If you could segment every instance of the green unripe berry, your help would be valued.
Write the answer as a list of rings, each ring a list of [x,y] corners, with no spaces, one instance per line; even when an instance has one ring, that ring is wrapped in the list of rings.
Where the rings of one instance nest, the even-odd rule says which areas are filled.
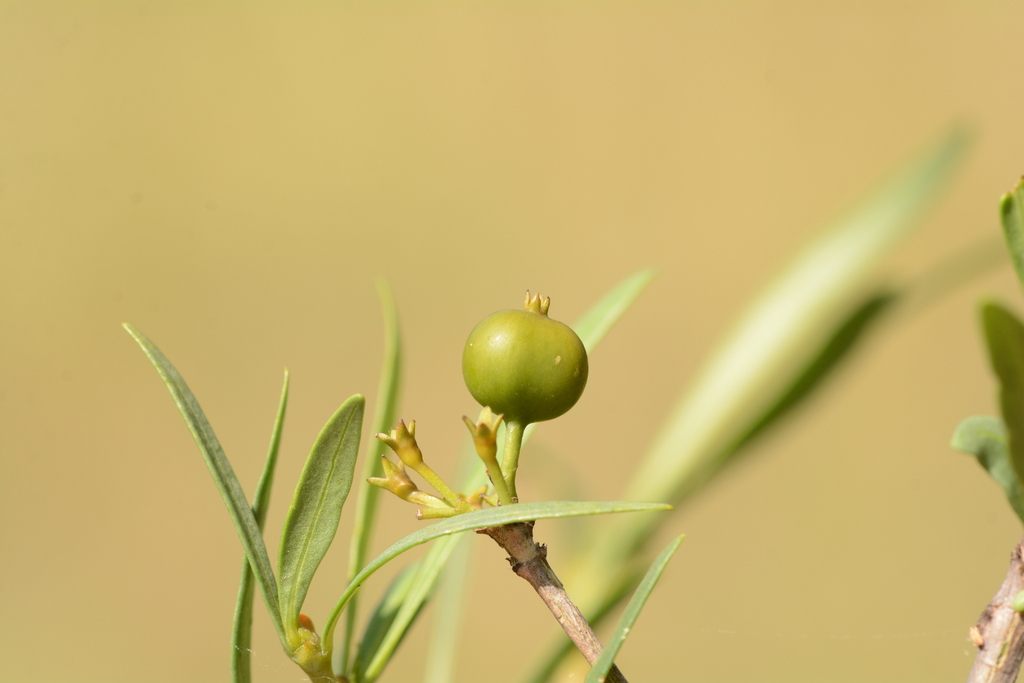
[[[547,316],[550,300],[528,294],[524,310],[506,310],[495,313],[481,321],[469,336],[464,350],[462,363],[465,382],[471,394],[483,406],[489,406],[493,412],[503,414],[506,421],[526,424],[553,419],[565,413],[578,401],[586,385],[588,374],[588,358],[583,344],[570,327]]]

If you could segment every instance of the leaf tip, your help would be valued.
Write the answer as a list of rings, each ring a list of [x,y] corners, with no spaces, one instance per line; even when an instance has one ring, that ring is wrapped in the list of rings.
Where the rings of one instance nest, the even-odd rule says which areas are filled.
[[[1017,194],[1024,192],[1024,175],[1016,185],[1013,190],[1003,195],[1000,200],[1000,210],[1001,214],[1004,218],[1013,212],[1013,203]]]
[[[144,346],[144,337],[141,332],[131,324],[126,322],[121,323],[121,325],[134,340],[140,345]]]

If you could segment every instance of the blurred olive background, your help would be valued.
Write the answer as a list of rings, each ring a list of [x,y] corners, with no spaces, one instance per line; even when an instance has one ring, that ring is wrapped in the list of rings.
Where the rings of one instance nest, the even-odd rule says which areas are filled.
[[[960,121],[972,127],[975,145],[948,192],[878,276],[898,284],[966,248],[999,236],[996,202],[1024,172],[1024,91],[1020,71],[1020,2],[763,2],[381,3],[3,2],[0,6],[0,291],[2,306],[0,413],[0,679],[165,683],[227,681],[230,623],[242,553],[217,492],[166,390],[120,323],[129,320],[157,342],[189,380],[250,492],[260,471],[285,365],[292,371],[292,396],[268,530],[272,555],[298,471],[322,423],[350,393],[375,394],[383,334],[373,279],[386,276],[400,305],[407,357],[401,415],[417,420],[422,446],[437,470],[450,473],[465,431],[458,418],[477,409],[460,380],[460,353],[470,328],[492,310],[518,306],[526,288],[552,296],[552,316],[570,322],[617,281],[647,265],[660,276],[592,358],[589,390],[570,415],[540,428],[522,462],[520,490],[526,498],[614,499],[667,411],[736,316],[805,241],[903,161]],[[963,681],[974,655],[966,633],[1001,581],[1021,529],[997,488],[972,459],[948,449],[950,433],[962,416],[995,411],[994,388],[980,345],[974,306],[988,293],[1024,308],[1011,268],[1002,263],[939,300],[891,318],[814,401],[671,519],[663,536],[689,534],[618,661],[632,681]],[[457,680],[517,681],[559,628],[488,540],[474,538],[475,567]],[[304,609],[319,626],[342,589],[351,508]],[[302,681],[301,672],[282,655],[260,604],[256,617],[255,681]],[[408,505],[387,498],[373,552],[420,526]],[[418,681],[429,622],[422,620],[384,678]],[[603,522],[547,522],[537,529],[555,567],[578,526]],[[365,586],[366,606],[388,582],[385,571]]]

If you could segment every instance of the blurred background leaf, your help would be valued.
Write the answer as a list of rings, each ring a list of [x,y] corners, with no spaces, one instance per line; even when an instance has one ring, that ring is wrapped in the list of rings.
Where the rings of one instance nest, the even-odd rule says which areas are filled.
[[[369,432],[357,488],[356,510],[352,524],[352,535],[349,549],[347,581],[351,581],[366,562],[366,556],[375,527],[380,489],[367,483],[368,478],[381,476],[383,470],[380,459],[386,445],[372,436],[378,433],[388,433],[396,420],[396,410],[401,381],[401,364],[402,352],[398,312],[391,289],[386,280],[380,279],[377,283],[384,323],[384,352],[373,419]],[[349,655],[355,635],[359,600],[359,595],[353,597],[347,610],[343,641],[337,650],[335,671],[349,671]],[[371,618],[368,628],[375,624]]]
[[[987,302],[981,308],[982,325],[992,367],[998,381],[998,392],[1002,417],[1007,433],[1007,441],[1009,458],[1018,478],[1024,480],[1024,326],[1017,317],[1003,306],[995,302]]]
[[[989,416],[972,416],[961,422],[956,428],[951,443],[952,447],[975,456],[979,462],[1002,488],[1009,503],[1019,518],[1024,522],[1024,490],[1010,457],[1007,430],[1003,421],[998,418]]]
[[[1013,265],[1020,281],[1024,286],[1024,179],[1018,183],[1013,192],[1004,195],[1000,204],[1000,210],[1005,240]]]
[[[756,300],[717,349],[692,387],[688,387],[624,492],[625,499],[683,502],[701,489],[754,438],[796,407],[832,372],[894,295],[873,293],[866,282],[888,250],[918,222],[925,207],[937,200],[966,145],[965,132],[955,129],[909,163],[840,220],[811,242]],[[633,522],[626,520],[595,536],[577,562],[576,598],[584,612],[599,621],[610,609],[610,596],[624,595],[637,572],[635,555],[665,520]],[[549,672],[551,665],[545,661],[540,670]]]

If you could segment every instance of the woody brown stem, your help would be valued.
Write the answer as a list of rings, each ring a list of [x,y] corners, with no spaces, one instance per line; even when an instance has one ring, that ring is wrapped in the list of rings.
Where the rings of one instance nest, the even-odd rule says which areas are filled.
[[[970,631],[971,639],[980,648],[967,683],[1012,683],[1016,680],[1024,655],[1024,622],[1020,613],[1013,609],[1012,603],[1014,598],[1024,587],[1024,566],[1021,561],[1024,550],[1024,538],[1012,551],[1010,568],[998,592],[982,614],[977,624]]]
[[[533,521],[481,529],[476,532],[488,535],[509,554],[508,560],[514,572],[532,586],[577,648],[592,666],[604,649],[589,624],[569,597],[560,581],[546,560],[546,546],[535,543],[533,536]],[[614,664],[605,679],[606,683],[628,683]]]

